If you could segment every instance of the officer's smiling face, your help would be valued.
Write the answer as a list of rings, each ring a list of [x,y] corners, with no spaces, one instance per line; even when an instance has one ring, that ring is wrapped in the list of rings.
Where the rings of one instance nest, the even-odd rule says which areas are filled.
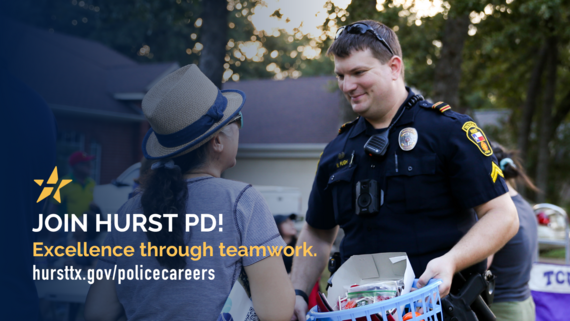
[[[341,89],[355,112],[367,118],[375,114],[386,105],[385,101],[390,100],[386,95],[390,94],[393,84],[393,73],[390,67],[386,64],[382,64],[378,59],[374,57],[370,49],[366,49],[359,51],[354,51],[347,57],[334,57],[335,65],[335,72],[337,76],[339,88]]]

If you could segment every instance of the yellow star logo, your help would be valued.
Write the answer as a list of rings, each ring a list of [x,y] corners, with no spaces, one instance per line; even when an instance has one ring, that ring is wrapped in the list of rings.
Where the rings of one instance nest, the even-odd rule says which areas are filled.
[[[497,179],[498,176],[504,177],[502,170],[500,169],[498,165],[496,165],[493,161],[492,164],[492,170],[491,174],[490,174],[493,180],[493,183],[495,183]]]
[[[53,197],[57,202],[61,203],[60,189],[73,181],[70,179],[62,179],[53,196]],[[38,203],[46,198],[51,194],[54,189],[54,187],[45,186],[43,189],[36,203]],[[57,165],[54,169],[47,182],[47,185],[56,185],[58,181]],[[37,185],[42,186],[44,180],[42,179],[33,180]]]

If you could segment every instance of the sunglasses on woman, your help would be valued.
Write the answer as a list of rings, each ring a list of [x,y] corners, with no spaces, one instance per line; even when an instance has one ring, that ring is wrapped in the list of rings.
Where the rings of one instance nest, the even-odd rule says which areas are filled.
[[[229,125],[233,123],[238,123],[238,125],[240,129],[243,128],[243,116],[241,110],[238,115],[227,124]]]
[[[338,28],[335,38],[335,40],[339,38],[343,33],[345,31],[350,34],[359,34],[364,35],[367,31],[371,31],[376,37],[388,50],[393,56],[395,55],[392,49],[386,41],[371,27],[366,24],[362,23],[354,23],[349,25]]]

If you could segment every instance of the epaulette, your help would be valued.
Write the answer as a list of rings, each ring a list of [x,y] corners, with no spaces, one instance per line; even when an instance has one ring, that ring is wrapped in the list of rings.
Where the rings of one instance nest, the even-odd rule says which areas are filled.
[[[447,104],[443,102],[438,102],[434,104],[430,104],[430,103],[426,101],[422,101],[421,103],[420,101],[420,106],[426,108],[431,109],[438,110],[442,113],[451,110],[451,107]]]
[[[357,118],[352,121],[344,123],[339,129],[338,132],[338,134],[340,134],[351,128],[358,120],[360,116],[357,117]]]

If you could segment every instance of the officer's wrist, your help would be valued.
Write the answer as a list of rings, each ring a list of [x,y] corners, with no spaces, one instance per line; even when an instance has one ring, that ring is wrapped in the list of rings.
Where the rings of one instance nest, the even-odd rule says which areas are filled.
[[[295,292],[296,296],[299,296],[303,298],[307,304],[309,303],[308,300],[309,302],[308,296],[304,291],[297,289],[295,289]]]
[[[453,273],[454,274],[459,271],[463,269],[458,270],[460,263],[458,263],[458,259],[454,249],[453,249],[448,252],[439,258],[445,262],[444,264],[448,266]]]

